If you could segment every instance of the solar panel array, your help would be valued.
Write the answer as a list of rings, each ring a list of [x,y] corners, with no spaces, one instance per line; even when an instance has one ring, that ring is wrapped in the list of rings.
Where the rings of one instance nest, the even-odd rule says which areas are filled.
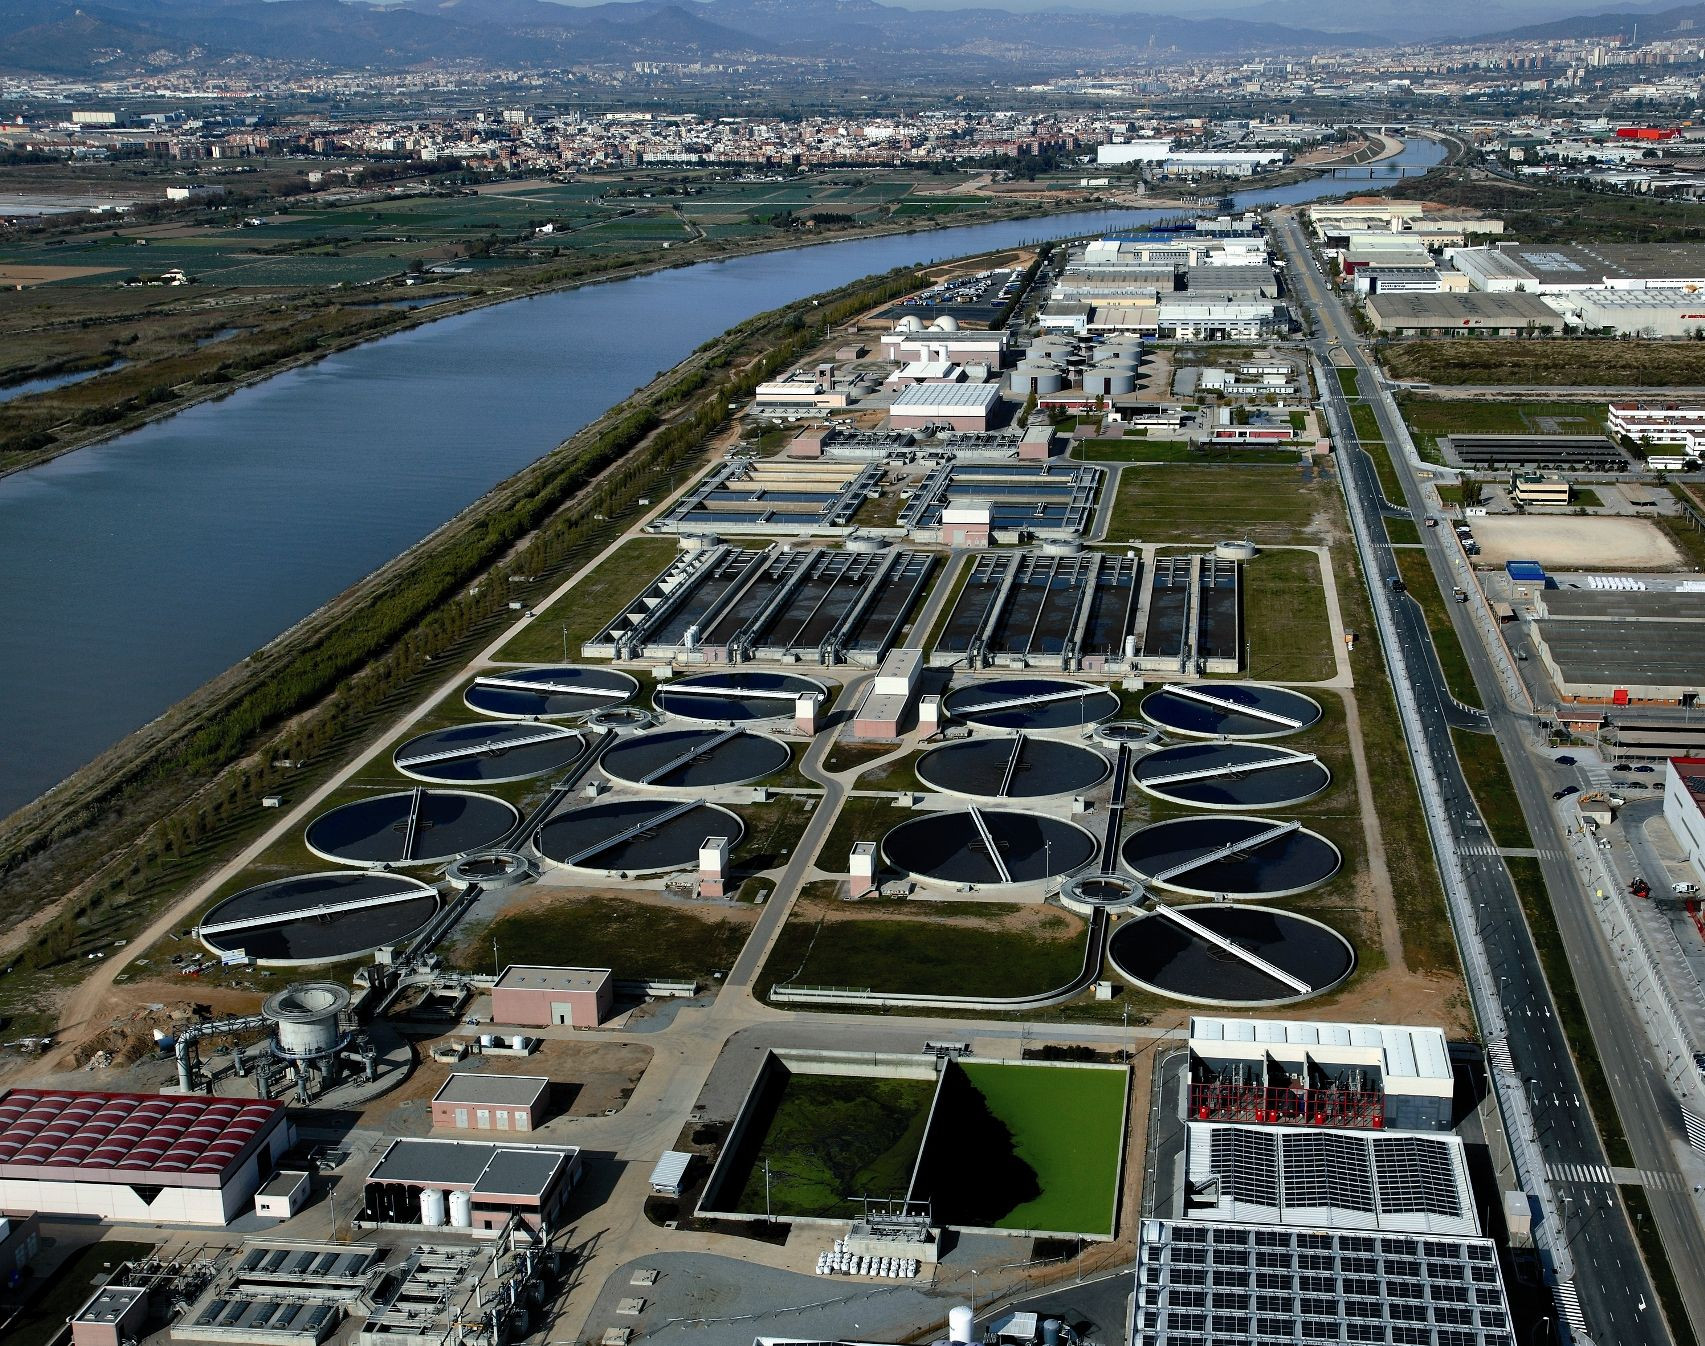
[[[1372,1343],[1378,1346],[1514,1346],[1515,1339],[1493,1244],[1482,1238],[1446,1239],[1167,1221],[1144,1221],[1138,1257],[1134,1346],[1309,1346],[1323,1342]]]
[[[89,1171],[91,1179],[108,1170],[146,1170],[156,1173],[222,1173],[256,1136],[279,1119],[282,1105],[269,1101],[26,1089],[13,1089],[0,1098],[0,1165],[55,1166]]]
[[[1270,1127],[1194,1121],[1189,1124],[1189,1177],[1193,1192],[1190,1212],[1202,1219],[1323,1224],[1336,1228],[1371,1229],[1468,1236],[1477,1233],[1461,1142],[1452,1135]]]

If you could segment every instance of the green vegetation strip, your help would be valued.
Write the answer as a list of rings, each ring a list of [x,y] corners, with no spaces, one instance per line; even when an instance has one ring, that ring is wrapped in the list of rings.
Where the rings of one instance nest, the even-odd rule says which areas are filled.
[[[1546,338],[1533,340],[1468,341],[1406,341],[1389,344],[1381,354],[1386,370],[1395,378],[1420,380],[1436,384],[1535,387],[1641,387],[1696,386],[1705,382],[1705,344],[1686,342],[1591,340]]]
[[[1086,461],[1145,463],[1179,463],[1208,462],[1268,465],[1291,465],[1297,461],[1299,451],[1295,449],[1251,449],[1199,448],[1181,441],[1150,441],[1139,439],[1092,439],[1079,442],[1073,452],[1073,458]]]
[[[1493,840],[1498,846],[1521,849],[1532,848],[1533,841],[1498,741],[1490,734],[1454,729],[1451,735],[1471,791],[1475,797]]]
[[[994,1227],[1109,1236],[1114,1233],[1128,1076],[1125,1071],[963,1062],[959,1067],[993,1114],[1011,1132],[1014,1154],[1035,1172],[1040,1194],[999,1219]]]
[[[1595,1125],[1603,1141],[1609,1163],[1614,1166],[1632,1166],[1633,1159],[1595,1041],[1573,975],[1538,860],[1516,856],[1505,860],[1536,946],[1561,1026],[1578,1069]]]
[[[633,538],[612,552],[601,564],[502,648],[498,658],[523,662],[579,660],[581,645],[594,636],[668,565],[679,550],[674,537]]]
[[[1249,653],[1249,675],[1262,680],[1293,681],[1318,681],[1331,677],[1335,671],[1334,649],[1319,561],[1314,553],[1301,550],[1274,550],[1263,553],[1244,568],[1244,611]]]
[[[1384,524],[1388,539],[1394,545],[1415,545],[1420,543],[1419,529],[1413,521],[1408,519],[1386,518]]]
[[[706,979],[731,967],[752,927],[748,922],[704,918],[662,906],[607,897],[566,899],[502,915],[481,929],[469,930],[451,954],[451,962],[467,971],[486,972],[492,967],[494,940],[499,962],[531,961],[570,966],[608,967],[620,979]]]
[[[766,996],[775,985],[826,986],[903,994],[1011,997],[1042,993],[1067,985],[1080,973],[1084,958],[1085,924],[1079,918],[1055,910],[1040,918],[1035,928],[1003,928],[1001,920],[1015,909],[984,904],[951,904],[961,910],[970,907],[978,924],[929,920],[930,903],[918,903],[926,917],[896,914],[828,921],[796,910],[782,930],[760,976],[760,994]]]
[[[1618,1191],[1634,1228],[1641,1252],[1672,1337],[1676,1346],[1697,1346],[1698,1341],[1672,1264],[1653,1219],[1649,1199],[1644,1189],[1636,1185],[1618,1184]]]
[[[1465,706],[1479,707],[1480,699],[1463,648],[1450,619],[1445,600],[1440,592],[1426,554],[1418,551],[1397,553],[1395,557],[1409,595],[1422,607],[1440,665],[1452,696]]]
[[[1313,520],[1327,505],[1329,494],[1321,482],[1304,483],[1299,477],[1277,469],[1204,465],[1180,469],[1131,467],[1121,474],[1116,499],[1109,516],[1106,541],[1208,542],[1226,538],[1246,538],[1263,545],[1306,544],[1314,542]]]

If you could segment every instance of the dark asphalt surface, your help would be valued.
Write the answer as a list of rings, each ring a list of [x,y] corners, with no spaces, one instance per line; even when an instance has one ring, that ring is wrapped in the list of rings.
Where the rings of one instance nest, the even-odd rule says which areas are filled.
[[[1508,870],[1477,813],[1450,736],[1453,707],[1418,603],[1393,603],[1398,639],[1390,673],[1412,686],[1421,718],[1422,750],[1445,795],[1452,844],[1479,905],[1478,929],[1457,935],[1481,940],[1495,975],[1507,1023],[1509,1052],[1533,1099],[1537,1143],[1544,1156],[1564,1222],[1560,1235],[1576,1265],[1574,1285],[1588,1332],[1600,1346],[1671,1341],[1615,1189]],[[1559,894],[1559,920],[1640,1167],[1671,1168],[1666,1144],[1658,1154],[1666,1120],[1653,1088],[1662,1089],[1661,1074],[1639,1065],[1649,1049],[1630,1008],[1618,1014],[1615,1001],[1626,996],[1586,912],[1551,813],[1548,789],[1520,743],[1523,727],[1504,703],[1497,676],[1476,632],[1459,630],[1472,671],[1505,754],[1552,892]],[[1399,443],[1392,408],[1340,304],[1325,293],[1323,280],[1293,218],[1276,229],[1288,257],[1293,296],[1306,304],[1317,322],[1313,345],[1325,364],[1328,337],[1336,337],[1355,361],[1360,386],[1389,444]],[[1371,460],[1342,441],[1337,452],[1349,507],[1359,515],[1369,542],[1363,560],[1372,584],[1386,586],[1399,571],[1379,524],[1384,499]],[[1398,474],[1416,517],[1423,515],[1419,483],[1406,463],[1398,462]],[[1349,406],[1334,380],[1321,393],[1334,405],[1346,434],[1353,432]],[[1421,530],[1436,575],[1449,576],[1438,539]],[[1704,1263],[1667,1244],[1684,1280]],[[1649,1189],[1649,1200],[1686,1204],[1686,1199]]]

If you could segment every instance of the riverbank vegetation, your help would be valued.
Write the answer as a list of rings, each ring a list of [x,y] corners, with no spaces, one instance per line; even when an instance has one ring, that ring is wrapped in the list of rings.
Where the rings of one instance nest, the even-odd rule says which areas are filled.
[[[0,891],[17,923],[58,901],[57,909],[17,950],[12,974],[0,976],[0,1014],[43,1013],[16,973],[78,968],[83,958],[133,934],[162,906],[270,822],[259,801],[275,793],[294,803],[327,777],[374,729],[424,696],[511,619],[509,601],[545,592],[605,550],[649,499],[695,458],[726,421],[728,406],[811,349],[826,322],[831,328],[920,286],[922,277],[903,269],[741,323],[494,491],[422,543],[17,815],[0,841]]]

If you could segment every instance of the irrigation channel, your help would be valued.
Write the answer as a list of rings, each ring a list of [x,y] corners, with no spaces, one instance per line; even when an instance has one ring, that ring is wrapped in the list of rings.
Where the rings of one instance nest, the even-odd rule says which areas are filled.
[[[1041,240],[1139,227],[1176,212],[1116,210],[993,223],[828,244],[696,265],[504,303],[446,318],[357,347],[0,482],[0,661],[7,671],[8,714],[0,724],[0,816],[19,807],[387,561],[706,341],[753,315],[871,274]],[[1232,196],[1235,208],[1297,203],[1378,186],[1322,179]],[[1445,157],[1437,142],[1417,139],[1379,166],[1391,179]]]

